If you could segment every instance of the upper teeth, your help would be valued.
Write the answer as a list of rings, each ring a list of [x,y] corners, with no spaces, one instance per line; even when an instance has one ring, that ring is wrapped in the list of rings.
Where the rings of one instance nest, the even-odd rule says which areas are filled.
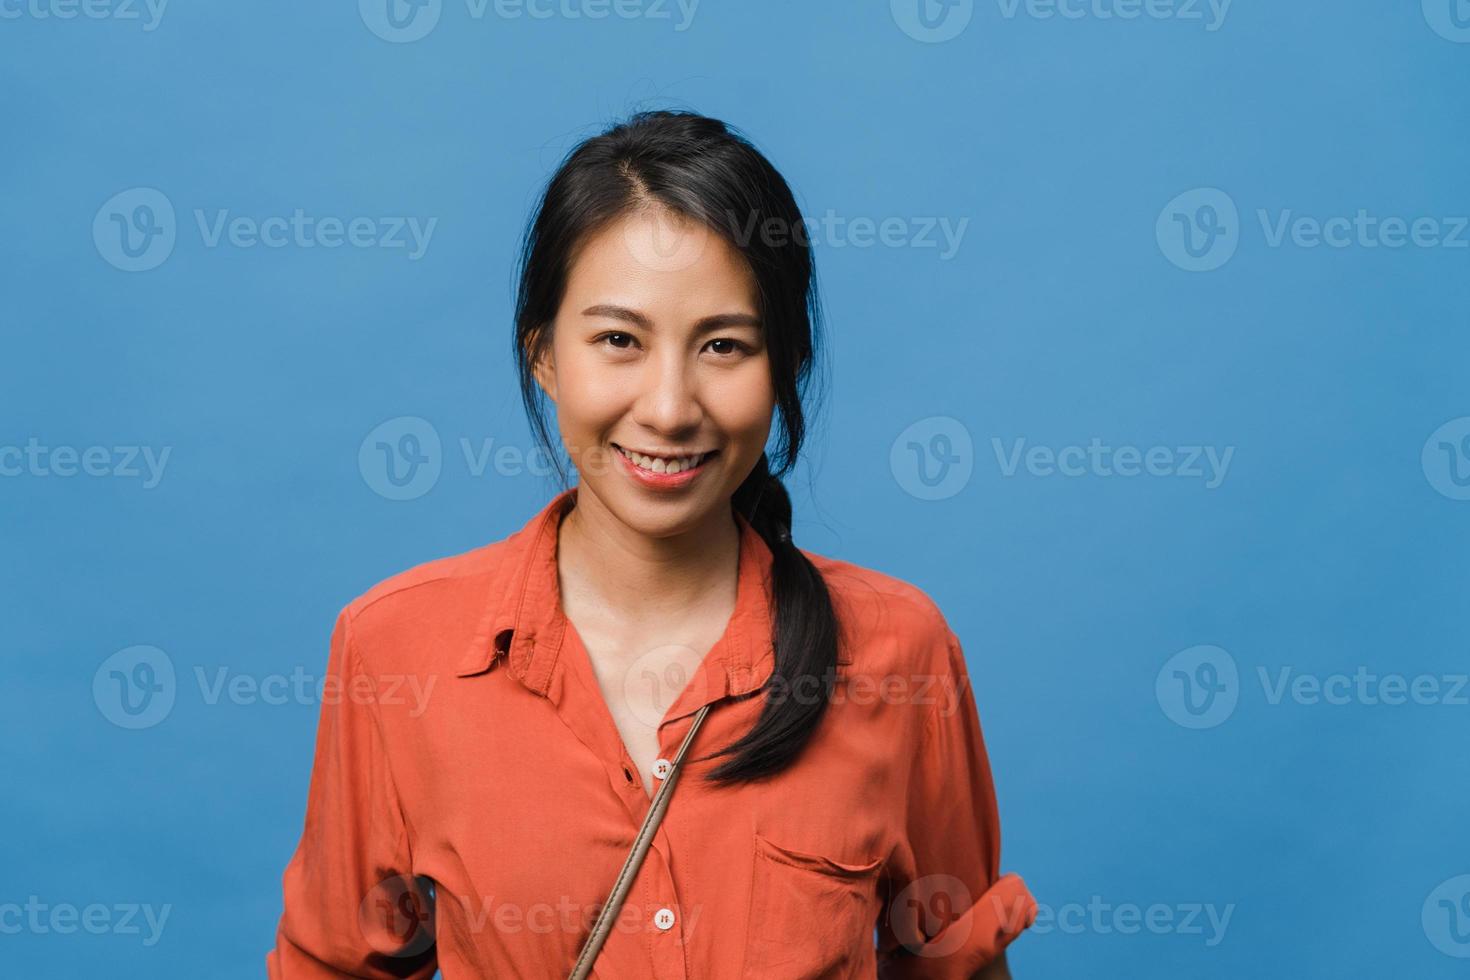
[[[699,465],[707,454],[700,454],[692,457],[672,458],[654,457],[641,454],[619,447],[620,452],[635,463],[638,467],[656,473],[678,473],[692,468]]]

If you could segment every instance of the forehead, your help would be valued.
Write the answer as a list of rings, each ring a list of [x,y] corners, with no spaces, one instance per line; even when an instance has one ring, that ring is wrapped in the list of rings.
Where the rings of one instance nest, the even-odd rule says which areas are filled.
[[[572,314],[591,303],[614,303],[642,310],[657,318],[694,319],[718,312],[757,312],[755,279],[742,255],[716,232],[701,223],[661,208],[625,214],[589,235],[579,248],[569,271],[566,296]]]

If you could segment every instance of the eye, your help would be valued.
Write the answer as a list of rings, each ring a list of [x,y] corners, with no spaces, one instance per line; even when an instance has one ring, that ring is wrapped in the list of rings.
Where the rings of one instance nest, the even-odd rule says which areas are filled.
[[[732,356],[737,353],[750,353],[751,349],[745,344],[732,338],[718,338],[709,342],[711,345],[722,344],[727,345],[731,345],[734,349],[723,351],[716,351],[722,356],[727,357]]]
[[[609,332],[598,336],[594,341],[600,344],[615,338],[620,338],[625,341],[636,342],[630,334],[619,332]],[[613,348],[619,350],[629,349],[622,344],[618,343],[613,343]]]

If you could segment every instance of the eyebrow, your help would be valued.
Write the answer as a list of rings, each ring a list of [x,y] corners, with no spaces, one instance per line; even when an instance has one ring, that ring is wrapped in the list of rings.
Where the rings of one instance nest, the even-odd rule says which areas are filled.
[[[695,332],[700,333],[737,326],[750,326],[758,329],[762,326],[759,317],[746,313],[732,312],[711,315],[700,319],[695,325]],[[581,311],[584,316],[607,317],[633,323],[645,329],[652,330],[652,323],[647,317],[635,310],[612,304],[596,304]]]

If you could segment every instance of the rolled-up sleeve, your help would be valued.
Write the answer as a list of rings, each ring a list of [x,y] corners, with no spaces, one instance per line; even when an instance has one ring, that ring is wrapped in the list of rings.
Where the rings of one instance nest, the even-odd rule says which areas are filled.
[[[906,847],[899,847],[889,879],[888,900],[879,922],[879,977],[888,980],[912,978],[968,980],[994,959],[1036,918],[1037,904],[1019,875],[1000,873],[1000,824],[991,772],[969,676],[959,640],[945,623],[941,629],[947,667],[935,683],[934,702],[927,710],[909,787]]]
[[[266,956],[270,980],[339,977],[392,978],[430,978],[436,971],[432,926],[432,895],[425,881],[412,876],[408,834],[384,750],[383,735],[376,713],[378,684],[364,668],[354,641],[349,610],[343,610],[334,627],[323,688],[304,830],[283,877],[283,912],[277,928],[275,947]]]

